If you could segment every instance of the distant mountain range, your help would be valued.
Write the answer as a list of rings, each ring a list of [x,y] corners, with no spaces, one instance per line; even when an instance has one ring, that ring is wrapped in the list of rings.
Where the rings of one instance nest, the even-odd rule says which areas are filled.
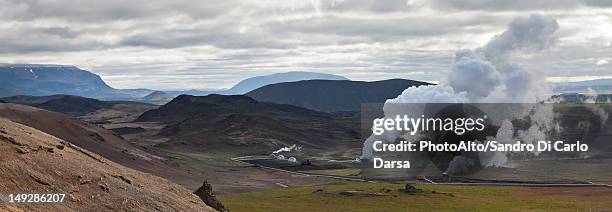
[[[139,98],[153,91],[145,89],[115,89],[106,84],[98,75],[92,73],[78,68],[74,66],[54,65],[26,64],[2,64],[0,67],[0,97],[22,95],[43,96],[60,94],[71,95],[102,99]]]
[[[92,96],[95,92],[98,97],[113,93],[114,89],[106,84],[99,76],[73,66],[45,65],[21,64],[9,64],[5,65],[0,65],[0,92],[1,96],[27,95],[36,95],[38,96],[60,94],[67,94],[83,96]]]
[[[248,93],[246,95],[260,101],[281,104],[288,104],[314,110],[329,112],[348,111],[360,111],[362,103],[383,103],[388,99],[394,98],[407,88],[413,86],[430,85],[430,83],[410,80],[398,79],[369,82],[359,81],[344,81],[312,80],[281,83],[269,85],[259,88]]]
[[[554,83],[552,87],[554,93],[584,93],[595,92],[601,94],[612,94],[612,79],[598,79],[594,80],[582,81],[574,82]]]
[[[598,94],[588,95],[576,93],[565,93],[563,94],[554,95],[553,94],[552,99],[561,103],[612,103],[612,94]]]
[[[64,112],[81,115],[90,109],[95,110],[100,104],[92,102],[95,100],[79,99],[69,96],[78,96],[106,100],[133,100],[157,104],[163,104],[169,101],[174,97],[183,93],[202,96],[212,94],[232,95],[237,94],[245,94],[259,101],[293,105],[314,110],[329,112],[344,111],[358,111],[362,103],[382,103],[387,99],[395,97],[408,87],[429,84],[424,82],[398,79],[372,82],[351,81],[344,77],[335,75],[309,72],[289,72],[253,77],[241,81],[231,88],[226,90],[206,91],[193,90],[183,91],[156,91],[148,89],[115,89],[105,83],[100,76],[73,66],[25,64],[2,64],[0,68],[0,97],[18,96],[53,96],[47,98],[56,98],[61,95],[62,100],[50,105],[44,109],[55,110],[62,108],[68,108]],[[40,105],[27,104],[32,106],[43,107]],[[70,104],[80,105],[78,108]]]
[[[234,86],[229,89],[211,90],[200,90],[172,91],[164,91],[170,95],[177,96],[183,94],[187,95],[204,96],[210,94],[233,95],[241,95],[256,89],[267,85],[285,82],[292,82],[306,80],[349,80],[348,78],[341,76],[330,74],[311,72],[305,72],[296,71],[292,72],[278,73],[267,75],[257,76],[245,79],[239,82]]]
[[[348,78],[341,76],[329,74],[310,72],[297,72],[293,72],[279,73],[268,75],[252,77],[241,81],[227,91],[226,94],[244,94],[261,87],[272,84],[287,82],[291,82],[307,80],[349,80]]]
[[[174,97],[162,91],[155,91],[151,93],[144,97],[143,98],[144,100],[157,101],[170,100]]]
[[[157,109],[148,111],[141,115],[136,121],[141,122],[162,122],[168,125],[159,134],[172,139],[159,145],[161,147],[173,149],[208,151],[213,150],[218,153],[225,151],[229,154],[238,155],[242,153],[251,152],[267,153],[278,148],[295,144],[309,148],[326,149],[349,142],[360,142],[359,121],[349,121],[333,115],[288,105],[259,102],[249,97],[240,95],[228,96],[212,94],[208,96],[194,96],[182,95]]]
[[[20,95],[39,96],[59,95],[57,94],[79,96],[100,99],[122,99],[152,101],[171,100],[167,97],[173,97],[183,94],[204,96],[210,94],[220,94],[227,95],[242,94],[266,85],[282,82],[287,82],[316,79],[331,80],[348,80],[347,78],[340,76],[328,74],[308,72],[291,72],[274,74],[249,78],[242,81],[229,89],[207,90],[165,91],[162,97],[160,93],[150,89],[115,89],[104,82],[100,76],[74,66],[60,65],[34,64],[0,64],[0,97],[4,97]]]

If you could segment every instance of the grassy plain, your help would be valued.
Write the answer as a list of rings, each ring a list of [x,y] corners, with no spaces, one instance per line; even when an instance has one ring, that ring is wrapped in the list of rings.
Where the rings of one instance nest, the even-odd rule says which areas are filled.
[[[415,186],[425,192],[413,194],[402,192],[403,184],[378,183],[340,183],[320,186],[278,189],[254,192],[221,195],[220,200],[233,211],[604,211],[612,209],[612,188],[547,188],[525,187],[481,186],[419,185]]]

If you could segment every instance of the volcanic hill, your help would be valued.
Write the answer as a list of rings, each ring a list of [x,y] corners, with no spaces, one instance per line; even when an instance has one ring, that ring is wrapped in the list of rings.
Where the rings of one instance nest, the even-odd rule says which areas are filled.
[[[356,145],[360,144],[359,122],[353,117],[344,117],[288,105],[260,102],[246,96],[225,96],[221,95],[195,96],[182,95],[155,110],[147,111],[136,120],[142,122],[161,122],[168,125],[159,133],[165,137],[170,137],[170,140],[159,145],[162,147],[223,153],[237,154],[246,153],[265,153],[278,148],[295,144],[308,148],[321,149],[332,149],[341,145]]]

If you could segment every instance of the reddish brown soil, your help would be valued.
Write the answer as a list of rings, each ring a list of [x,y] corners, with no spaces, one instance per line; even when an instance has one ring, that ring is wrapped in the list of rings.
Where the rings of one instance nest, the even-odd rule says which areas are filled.
[[[0,191],[19,193],[66,193],[65,203],[7,203],[6,199],[0,200],[0,211],[107,211],[111,210],[126,211],[214,211],[188,190],[167,180],[148,174],[130,169],[110,161],[96,154],[74,145],[68,142],[35,129],[9,120],[4,118],[0,118],[0,173],[2,173],[0,183]]]

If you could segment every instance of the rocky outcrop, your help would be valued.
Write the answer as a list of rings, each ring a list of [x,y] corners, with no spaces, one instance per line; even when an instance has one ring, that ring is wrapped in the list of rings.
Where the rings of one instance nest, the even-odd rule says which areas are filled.
[[[194,194],[198,196],[207,205],[220,211],[225,212],[229,211],[220,201],[216,199],[216,197],[213,193],[211,184],[210,184],[206,181],[204,181],[202,186],[195,191]]]

